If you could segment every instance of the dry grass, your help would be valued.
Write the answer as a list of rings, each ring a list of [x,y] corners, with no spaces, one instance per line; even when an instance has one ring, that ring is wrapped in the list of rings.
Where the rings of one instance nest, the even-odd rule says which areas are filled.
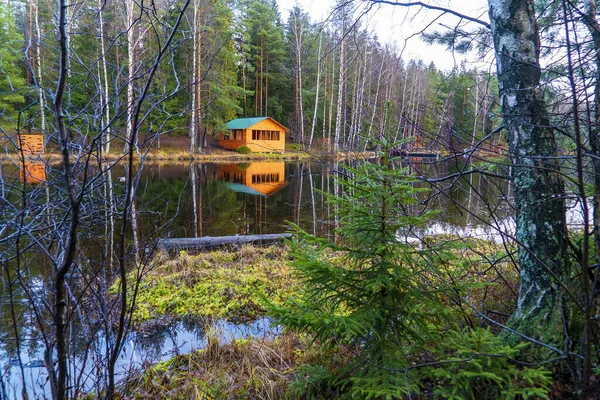
[[[151,367],[128,382],[121,395],[123,399],[169,398],[174,399],[283,399],[289,384],[294,377],[296,367],[305,362],[306,349],[309,345],[308,341],[295,334],[287,333],[275,338],[260,338],[238,341],[223,345],[219,341],[219,333],[214,331],[207,334],[208,343],[206,349],[185,355],[178,356],[170,360]]]

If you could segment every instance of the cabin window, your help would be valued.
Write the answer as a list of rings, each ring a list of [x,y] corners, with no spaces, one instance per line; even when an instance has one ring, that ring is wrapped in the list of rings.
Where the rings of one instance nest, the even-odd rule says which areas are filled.
[[[254,130],[252,132],[252,140],[279,140],[280,136],[280,132],[278,131],[255,130]]]
[[[232,172],[224,172],[220,174],[221,180],[236,183],[243,183],[243,175],[242,173]]]
[[[232,131],[225,132],[223,135],[223,139],[228,140],[234,140],[241,141],[243,136],[243,130],[230,130]]]
[[[253,184],[266,183],[276,183],[280,182],[280,177],[278,173],[275,173],[271,174],[253,174],[252,177],[252,182]]]

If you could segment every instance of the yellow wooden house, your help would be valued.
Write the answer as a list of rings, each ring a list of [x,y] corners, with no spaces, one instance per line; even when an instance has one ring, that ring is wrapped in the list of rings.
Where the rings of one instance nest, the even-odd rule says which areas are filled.
[[[270,117],[256,117],[254,118],[240,118],[232,120],[226,124],[227,132],[220,136],[219,144],[222,148],[234,150],[243,145],[247,146],[253,152],[283,152],[285,149],[285,135],[288,129]]]

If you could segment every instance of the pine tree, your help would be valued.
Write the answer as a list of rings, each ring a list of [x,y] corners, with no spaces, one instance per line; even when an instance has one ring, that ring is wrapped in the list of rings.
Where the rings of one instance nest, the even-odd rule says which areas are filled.
[[[243,94],[243,89],[237,85],[237,78],[236,73],[239,61],[232,38],[232,13],[225,1],[219,0],[212,3],[212,17],[207,25],[205,36],[207,41],[203,46],[207,50],[203,60],[205,73],[206,87],[204,111],[207,131],[213,133],[223,128],[226,122],[242,114],[243,110],[240,106],[240,101]]]
[[[246,110],[247,116],[270,116],[278,120],[282,120],[286,111],[282,99],[287,99],[287,95],[289,86],[284,71],[284,63],[286,62],[285,51],[284,31],[277,5],[273,0],[242,0],[240,6],[242,15],[241,26],[243,41],[240,45],[240,51],[244,51],[243,58],[249,65],[244,65],[245,81],[242,85],[245,89],[254,93],[248,97]]]

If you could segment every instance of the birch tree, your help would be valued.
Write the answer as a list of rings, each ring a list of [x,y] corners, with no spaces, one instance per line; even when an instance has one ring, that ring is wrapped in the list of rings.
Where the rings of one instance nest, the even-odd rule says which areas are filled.
[[[102,141],[103,145],[103,150],[106,154],[110,152],[111,136],[110,138],[111,130],[109,85],[106,52],[104,24],[105,26],[104,13],[104,5],[102,0],[98,0],[97,4],[98,16],[99,41],[100,43],[100,60],[101,74],[99,73],[100,88],[101,92],[99,97],[100,99],[100,109],[104,111],[101,117],[101,130],[104,132]]]
[[[499,90],[512,167],[512,181],[514,186],[517,230],[515,239],[519,245],[520,289],[516,310],[511,320],[511,331],[530,339],[534,336],[543,341],[556,352],[561,354],[565,338],[563,329],[564,301],[564,284],[567,273],[567,234],[565,218],[564,185],[556,159],[557,147],[554,132],[550,124],[547,108],[541,88],[540,47],[538,26],[535,17],[533,0],[488,0],[490,23],[465,15],[451,9],[422,3],[392,2],[372,0],[377,3],[387,3],[405,7],[416,5],[459,17],[490,29],[495,50]]]
[[[307,55],[305,50],[306,46],[306,42],[308,19],[307,15],[301,11],[299,7],[295,7],[290,13],[288,24],[288,41],[294,61],[295,103],[294,111],[295,115],[295,125],[296,135],[301,143],[305,146],[304,110],[303,87],[304,86],[303,73],[304,61]]]
[[[346,8],[343,4],[339,9],[341,21],[339,33],[339,61],[338,65],[339,69],[338,76],[337,97],[335,133],[334,135],[333,152],[336,153],[339,151],[340,137],[344,132],[343,125],[343,113],[342,115],[344,99],[344,92],[346,65],[346,56],[345,52],[346,48],[346,24],[347,12]]]
[[[127,44],[127,67],[128,71],[127,78],[127,92],[126,115],[127,124],[126,129],[124,153],[129,152],[129,148],[138,144],[133,142],[133,132],[134,128],[133,123],[134,107],[135,97],[134,88],[136,69],[135,62],[135,55],[137,44],[139,38],[136,32],[138,17],[136,14],[135,0],[125,0],[125,24]]]
[[[317,120],[317,116],[319,101],[319,92],[321,80],[321,72],[322,62],[321,58],[322,38],[322,30],[319,34],[319,40],[317,58],[317,68],[316,87],[315,98],[311,130],[308,143],[308,150],[311,150],[314,137]]]

